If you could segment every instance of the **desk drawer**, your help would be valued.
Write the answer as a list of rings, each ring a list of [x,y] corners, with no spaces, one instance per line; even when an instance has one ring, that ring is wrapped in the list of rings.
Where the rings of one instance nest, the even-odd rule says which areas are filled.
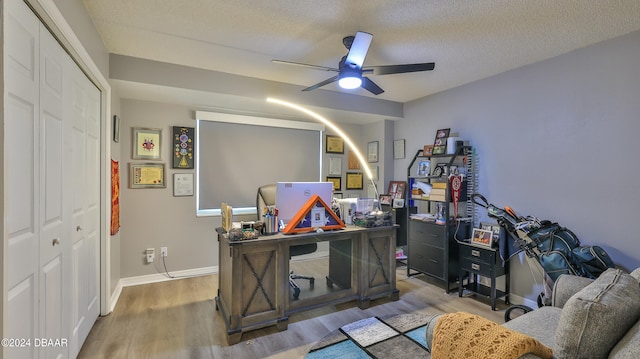
[[[481,262],[487,264],[496,264],[496,251],[489,249],[480,248],[475,246],[465,245],[460,245],[460,251],[459,256],[468,260],[477,262]]]

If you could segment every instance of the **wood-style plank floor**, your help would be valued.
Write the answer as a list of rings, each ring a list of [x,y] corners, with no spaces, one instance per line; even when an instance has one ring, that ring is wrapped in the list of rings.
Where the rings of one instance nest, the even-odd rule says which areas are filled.
[[[486,298],[470,297],[459,298],[457,293],[446,294],[442,288],[433,284],[423,275],[407,277],[405,266],[399,266],[397,270],[397,287],[400,291],[400,300],[392,301],[388,298],[382,298],[372,301],[370,309],[360,310],[354,301],[290,315],[288,330],[279,333],[275,326],[255,330],[243,334],[241,342],[231,346],[227,345],[225,326],[220,314],[216,310],[214,300],[218,285],[218,275],[203,276],[124,288],[115,309],[110,315],[98,318],[77,358],[84,359],[111,358],[183,358],[187,359],[208,358],[302,358],[316,341],[341,326],[363,318],[415,312],[429,314],[445,312],[464,311],[480,315],[502,324],[506,305],[499,300],[499,311],[492,311]]]

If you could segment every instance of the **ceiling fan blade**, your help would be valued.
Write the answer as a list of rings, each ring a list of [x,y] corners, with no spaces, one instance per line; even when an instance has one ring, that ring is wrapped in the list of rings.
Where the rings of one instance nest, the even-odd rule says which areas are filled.
[[[378,95],[384,92],[385,91],[367,77],[362,77],[362,82],[361,87],[376,95]]]
[[[303,67],[310,68],[323,71],[328,71],[339,72],[339,69],[335,68],[328,67],[315,65],[301,63],[285,61],[281,60],[272,60],[272,63],[282,64],[287,65],[291,65]]]
[[[310,91],[326,85],[333,82],[337,81],[339,76],[337,75],[321,82],[306,88],[301,91]]]
[[[345,61],[345,64],[350,65],[358,69],[362,67],[365,58],[369,47],[372,40],[373,35],[368,33],[362,32],[357,32],[356,34]]]
[[[362,71],[373,70],[373,75],[382,75],[402,73],[416,72],[423,71],[432,71],[435,67],[435,63],[431,62],[432,63],[419,63],[413,64],[393,65],[373,66],[369,66]]]

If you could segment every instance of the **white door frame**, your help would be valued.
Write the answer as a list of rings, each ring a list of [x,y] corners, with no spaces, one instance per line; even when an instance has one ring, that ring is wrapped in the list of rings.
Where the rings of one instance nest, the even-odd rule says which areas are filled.
[[[106,315],[111,311],[110,254],[110,245],[111,189],[111,169],[110,165],[111,151],[110,145],[111,109],[111,89],[110,85],[95,63],[52,0],[24,0],[27,4],[33,8],[36,13],[61,43],[81,69],[101,92],[101,153],[100,158],[102,163],[100,185],[101,197],[100,244],[100,315]]]

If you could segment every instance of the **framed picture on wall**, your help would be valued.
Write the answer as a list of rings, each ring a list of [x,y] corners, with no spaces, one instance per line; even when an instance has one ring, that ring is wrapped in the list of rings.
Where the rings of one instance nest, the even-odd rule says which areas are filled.
[[[368,162],[373,163],[378,162],[379,141],[373,141],[368,143],[367,150],[367,160]]]
[[[346,175],[346,189],[349,190],[359,190],[363,189],[363,174],[359,172],[357,173],[352,173],[348,172]]]
[[[156,160],[161,160],[161,140],[162,130],[153,128],[132,128],[132,151],[133,149],[132,157],[133,159]]]
[[[341,175],[342,173],[342,158],[340,157],[329,157],[329,162],[328,175]]]
[[[405,158],[405,140],[403,139],[397,139],[399,140],[394,140],[394,145],[393,149],[394,159],[401,159]]]
[[[333,190],[335,191],[339,191],[342,189],[341,186],[341,177],[337,176],[327,176],[326,179],[327,182],[329,182],[333,183]]]
[[[336,153],[343,154],[344,152],[344,141],[340,136],[326,135],[325,140],[325,152],[328,153]]]
[[[129,163],[129,188],[166,188],[165,175],[165,163]]]
[[[195,154],[194,150],[195,140],[195,129],[192,127],[173,126],[173,133],[172,168],[189,169],[194,169]]]

